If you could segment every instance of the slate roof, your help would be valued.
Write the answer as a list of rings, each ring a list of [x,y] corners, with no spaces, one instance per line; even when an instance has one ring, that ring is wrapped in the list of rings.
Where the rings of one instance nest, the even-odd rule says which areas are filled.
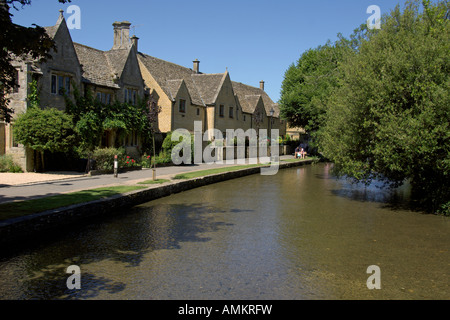
[[[192,104],[201,106],[212,105],[215,103],[216,99],[228,72],[215,74],[210,74],[196,73],[191,69],[163,60],[141,53],[138,54],[139,59],[144,65],[170,99],[174,100],[183,80],[187,87],[191,97]],[[237,82],[232,82],[234,92],[237,96],[244,112],[249,113],[253,113],[256,107],[260,97],[263,101],[268,116],[272,108],[275,110],[274,117],[279,118],[280,114],[279,105],[273,102],[272,100],[264,90]]]
[[[54,38],[59,27],[59,24],[56,24],[58,25],[48,27],[44,27],[44,28],[46,32],[49,36],[49,37],[53,39]]]
[[[168,97],[173,100],[176,94],[174,90],[174,84],[172,83],[175,79],[179,81],[184,80],[190,94],[193,105],[204,106],[205,104],[194,83],[192,77],[195,73],[193,70],[176,64],[159,59],[142,53],[138,53],[138,58],[146,67]]]
[[[278,104],[274,103],[265,91],[259,88],[232,81],[233,87],[234,92],[238,97],[240,101],[248,98],[245,97],[254,96],[260,96],[263,100],[267,115],[269,115],[272,108],[275,110],[274,117],[279,118],[280,116],[280,109]],[[252,100],[254,104],[253,111],[256,107],[257,101]]]
[[[215,103],[220,90],[227,74],[228,73],[222,74],[196,74],[192,75],[193,81],[199,93],[200,94],[205,105],[212,105]]]
[[[114,62],[114,55],[78,43],[74,43],[74,46],[83,70],[83,82],[113,88],[119,88],[119,85],[114,82],[114,78],[116,73],[120,76],[122,71],[118,72],[118,65],[122,63],[122,61]],[[114,64],[117,67],[113,67]]]
[[[241,105],[242,111],[245,113],[253,114],[261,97],[260,95],[250,95],[248,96],[238,96],[239,101]]]

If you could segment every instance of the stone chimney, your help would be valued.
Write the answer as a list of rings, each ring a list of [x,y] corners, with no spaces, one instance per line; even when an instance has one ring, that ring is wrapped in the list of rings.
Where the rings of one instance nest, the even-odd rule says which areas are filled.
[[[113,23],[114,31],[114,44],[112,49],[129,49],[131,45],[130,38],[130,29],[131,23],[126,21],[122,21],[124,22],[117,22]]]
[[[260,89],[264,91],[265,89],[265,82],[264,81],[260,81]]]
[[[193,69],[196,74],[199,74],[200,73],[199,66],[200,62],[197,58],[194,62],[193,60],[194,65]]]
[[[131,46],[132,44],[135,48],[136,52],[138,52],[138,42],[139,38],[134,35],[134,36],[131,37]]]

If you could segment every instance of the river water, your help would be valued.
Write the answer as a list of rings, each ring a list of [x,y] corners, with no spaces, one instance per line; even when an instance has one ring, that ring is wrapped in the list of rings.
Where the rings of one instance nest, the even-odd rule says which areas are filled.
[[[297,168],[282,170],[275,176],[255,175],[212,185],[178,194],[129,209],[126,214],[78,228],[51,241],[44,241],[30,249],[0,258],[0,299],[168,299],[292,300],[301,299],[450,299],[449,272],[450,219],[407,210],[408,191],[407,187],[392,192],[381,190],[375,186],[352,185],[343,180],[334,179],[330,174],[330,164],[319,164]],[[66,281],[70,275],[65,272],[72,264],[81,268],[81,290],[68,290]],[[378,278],[373,282],[381,285],[381,289],[368,290],[367,279],[373,275],[367,272],[368,266],[379,266]]]

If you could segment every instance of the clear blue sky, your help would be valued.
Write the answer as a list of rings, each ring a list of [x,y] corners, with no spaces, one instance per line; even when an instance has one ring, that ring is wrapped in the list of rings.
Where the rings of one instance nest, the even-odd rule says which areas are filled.
[[[19,7],[19,11],[12,10],[14,22],[27,27],[34,23],[41,26],[50,26],[56,23],[60,9],[66,10],[65,17],[68,18],[72,15],[66,12],[69,5],[78,5],[81,10],[81,30],[71,30],[72,40],[101,50],[110,50],[113,43],[113,22],[127,20],[135,26],[134,32],[139,38],[139,51],[192,69],[192,60],[200,59],[200,70],[205,73],[222,73],[228,68],[232,80],[255,86],[263,79],[266,83],[266,90],[275,102],[278,101],[285,72],[290,65],[298,60],[302,53],[309,49],[325,44],[329,40],[334,41],[339,32],[348,37],[357,27],[368,19],[367,8],[371,5],[379,5],[382,14],[388,13],[399,3],[403,8],[404,0],[229,0],[225,1],[211,0],[73,0],[71,4],[62,4],[55,0],[32,0],[31,6]]]

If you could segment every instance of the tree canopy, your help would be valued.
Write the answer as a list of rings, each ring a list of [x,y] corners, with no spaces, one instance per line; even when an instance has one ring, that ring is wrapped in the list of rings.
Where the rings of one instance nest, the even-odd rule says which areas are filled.
[[[349,43],[353,53],[341,55],[337,65],[330,67],[320,55],[325,51],[321,48],[305,53],[296,69],[300,70],[288,70],[288,74],[297,73],[297,81],[289,85],[297,90],[292,96],[300,97],[298,105],[292,104],[292,112],[286,107],[285,115],[296,112],[299,118],[291,117],[292,122],[317,132],[317,143],[322,154],[334,163],[334,171],[337,175],[350,177],[356,180],[369,183],[374,179],[383,180],[392,186],[398,186],[409,180],[411,184],[414,198],[425,208],[435,212],[442,208],[450,209],[450,80],[449,1],[439,1],[433,4],[429,1],[409,1],[403,10],[398,6],[388,15],[383,16],[380,30],[366,30],[353,38]],[[325,75],[318,67],[324,65],[334,72],[331,78],[317,82],[316,90],[312,85],[316,75]],[[313,68],[302,68],[302,64],[313,65]]]

